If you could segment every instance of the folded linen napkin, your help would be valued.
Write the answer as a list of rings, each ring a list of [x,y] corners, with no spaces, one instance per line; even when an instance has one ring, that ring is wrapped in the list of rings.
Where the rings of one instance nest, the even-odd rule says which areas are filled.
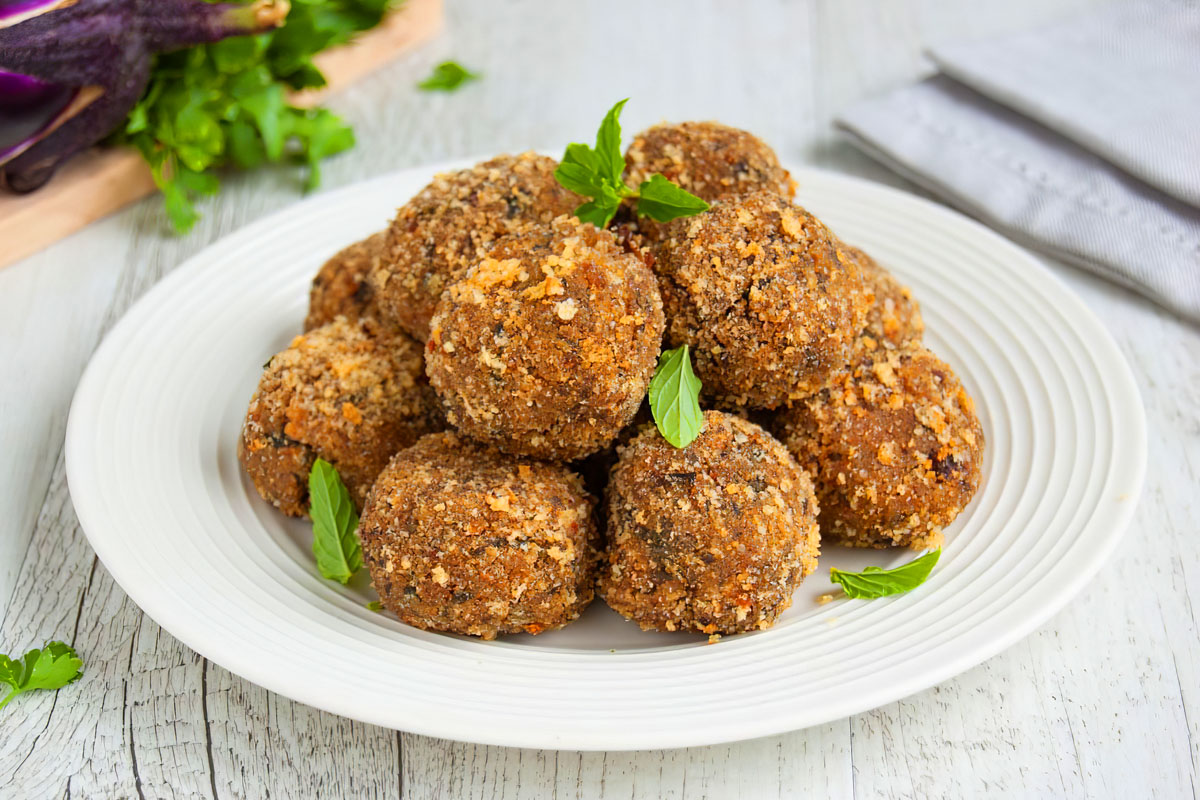
[[[1164,3],[1127,5],[1074,23],[988,42],[940,47],[932,55],[945,74],[850,108],[836,122],[851,140],[877,159],[1018,241],[1134,289],[1190,320],[1200,322],[1200,5]]]

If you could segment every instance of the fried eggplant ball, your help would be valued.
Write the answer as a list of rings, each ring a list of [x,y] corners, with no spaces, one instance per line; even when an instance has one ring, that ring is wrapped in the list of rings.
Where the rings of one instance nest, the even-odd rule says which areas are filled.
[[[338,316],[343,316],[352,321],[368,316],[376,316],[377,304],[374,293],[366,279],[374,260],[382,249],[385,239],[385,232],[379,232],[363,240],[355,243],[337,253],[324,264],[314,278],[310,292],[309,311],[304,324],[304,330],[309,331],[331,322]]]
[[[838,258],[834,237],[818,219],[774,193],[758,192],[718,204],[706,213],[670,222],[658,248],[656,266],[668,324],[666,333],[671,346],[691,345],[695,368],[707,395],[725,407],[774,408],[817,391],[830,376],[849,361],[865,317],[868,298],[855,263]]]
[[[400,209],[388,230],[383,252],[369,278],[385,314],[418,340],[428,340],[430,319],[442,292],[482,256],[484,250],[499,237],[532,222],[548,223],[561,214],[570,214],[582,199],[559,185],[553,176],[557,161],[531,152],[518,155],[504,155],[464,170],[441,174]]]
[[[597,540],[592,519],[592,501],[578,476],[565,467],[506,456],[493,448],[447,432],[423,437],[415,445],[398,453],[378,477],[359,528],[364,558],[383,606],[408,624],[425,629],[494,638],[503,633],[539,633],[571,623],[593,599]]]
[[[950,524],[969,502],[979,485],[985,438],[972,401],[951,368],[919,344],[909,344],[899,349],[876,348],[837,374],[826,389],[780,412],[776,427],[791,452],[814,476],[821,508],[820,525],[826,540],[860,547],[908,546],[917,549],[941,545],[943,527]]]
[[[864,287],[872,298],[858,345],[862,349],[871,350],[879,346],[890,347],[900,347],[908,343],[919,343],[925,329],[919,306],[910,289],[902,284],[888,271],[861,249],[838,242],[839,255],[854,262],[859,269]]]
[[[819,550],[818,509],[811,481],[781,443],[755,424],[727,413],[706,411],[704,431],[687,448],[677,449],[649,426],[622,450],[608,487],[608,550],[598,587],[602,597],[615,610],[646,630],[683,631],[724,634],[768,628],[788,605],[801,579],[815,570]]]
[[[626,151],[627,181],[634,188],[655,174],[661,174],[692,194],[711,202],[762,190],[773,192],[788,198],[794,195],[795,187],[789,173],[781,166],[773,149],[757,137],[743,130],[712,122],[685,122],[676,124],[660,124],[639,133]]]
[[[676,124],[660,124],[643,131],[635,137],[626,152],[627,183],[635,188],[655,174],[661,174],[691,193],[711,203],[757,191],[768,191],[790,199],[795,194],[795,183],[788,172],[781,166],[773,149],[760,139],[746,131],[714,122],[685,122]],[[637,229],[651,243],[661,238],[664,226],[646,218],[638,218]]]
[[[373,320],[350,321],[341,316],[330,323],[295,338],[288,347],[270,360],[251,400],[239,442],[238,458],[262,497],[290,516],[303,516],[308,510],[308,475],[317,456],[332,462],[360,508],[372,483],[394,453],[416,441],[422,435],[445,427],[436,397],[424,377],[420,345],[400,332],[382,328]]]
[[[548,226],[534,225],[498,241],[462,280],[452,285],[439,301],[426,350],[427,372],[444,405],[449,422],[465,435],[494,444],[505,452],[558,461],[576,460],[605,447],[636,414],[656,366],[664,326],[661,300],[653,273],[639,257],[623,249],[609,232],[564,215]]]

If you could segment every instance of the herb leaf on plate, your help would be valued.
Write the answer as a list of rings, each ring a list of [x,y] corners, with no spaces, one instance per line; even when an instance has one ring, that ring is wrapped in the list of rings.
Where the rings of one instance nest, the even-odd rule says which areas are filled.
[[[639,190],[638,213],[658,222],[666,222],[676,218],[690,216],[703,212],[709,208],[708,203],[684,190],[660,174],[655,174],[641,184]]]
[[[310,514],[313,525],[313,549],[319,572],[323,577],[345,584],[363,565],[361,546],[356,534],[359,519],[348,490],[334,467],[323,459],[317,458],[312,466],[309,478]]]
[[[467,82],[478,80],[482,77],[479,73],[471,72],[455,61],[449,60],[436,65],[429,77],[418,83],[418,88],[425,91],[454,91]]]
[[[897,567],[886,569],[871,565],[860,572],[847,572],[831,567],[830,574],[831,582],[840,584],[848,597],[863,599],[871,599],[908,592],[925,582],[939,558],[940,548]]]
[[[0,702],[1,709],[15,697],[25,692],[40,689],[57,690],[77,680],[82,676],[83,663],[72,647],[60,641],[51,641],[39,649],[32,649],[20,659],[13,659],[6,655],[0,655],[0,682],[12,687]]]
[[[606,227],[615,215],[624,198],[638,198],[637,213],[659,222],[696,214],[708,209],[710,204],[684,190],[660,174],[653,175],[635,191],[624,182],[625,161],[621,151],[621,128],[619,118],[628,98],[616,103],[606,114],[597,132],[594,148],[582,143],[573,143],[568,146],[554,174],[558,182],[570,191],[590,199],[575,210],[575,214],[582,222],[590,222],[599,228]]]
[[[699,395],[702,383],[692,370],[688,346],[684,345],[678,348],[661,353],[658,366],[649,386],[649,401],[656,426],[665,439],[678,449],[686,447],[699,436],[704,424],[703,414],[699,406]]]

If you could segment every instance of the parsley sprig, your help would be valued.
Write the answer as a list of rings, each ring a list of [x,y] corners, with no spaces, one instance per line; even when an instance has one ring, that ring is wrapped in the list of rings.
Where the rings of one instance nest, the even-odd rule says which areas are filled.
[[[708,203],[684,190],[660,174],[653,175],[636,189],[631,188],[623,181],[626,163],[621,151],[621,130],[619,118],[628,97],[615,104],[605,116],[598,130],[594,147],[581,143],[573,143],[568,146],[555,173],[558,182],[572,192],[591,199],[578,207],[574,213],[582,222],[590,222],[600,229],[608,225],[625,198],[637,199],[637,213],[658,222],[666,222],[676,218],[695,215],[709,209]]]
[[[925,582],[939,558],[941,550],[937,549],[895,568],[885,569],[875,566],[869,566],[861,572],[846,572],[833,567],[830,571],[830,581],[841,585],[846,595],[852,598],[871,599],[908,592]]]
[[[658,429],[664,438],[677,448],[685,448],[700,435],[704,425],[703,414],[699,406],[699,395],[702,383],[692,370],[688,345],[662,352],[655,374],[650,383],[648,393],[652,414]]]
[[[235,37],[157,56],[149,85],[115,139],[135,146],[149,163],[154,181],[162,191],[169,219],[179,232],[188,232],[198,219],[194,203],[199,196],[217,193],[220,184],[213,170],[229,166],[247,169],[271,163],[294,162],[308,166],[307,190],[320,183],[319,161],[354,145],[353,132],[339,117],[324,109],[304,109],[289,104],[286,91],[325,86],[325,78],[311,59],[316,54],[378,24],[394,0],[293,0],[284,24],[276,30],[259,35]]]
[[[83,663],[72,647],[60,641],[51,641],[39,649],[32,649],[19,660],[0,654],[0,683],[9,685],[10,691],[0,702],[0,710],[15,697],[26,692],[39,689],[54,690],[61,688],[79,679],[82,675]]]
[[[313,525],[313,550],[319,572],[323,577],[345,584],[363,565],[361,546],[356,534],[359,518],[348,490],[333,465],[318,457],[312,466],[309,478],[310,514]]]

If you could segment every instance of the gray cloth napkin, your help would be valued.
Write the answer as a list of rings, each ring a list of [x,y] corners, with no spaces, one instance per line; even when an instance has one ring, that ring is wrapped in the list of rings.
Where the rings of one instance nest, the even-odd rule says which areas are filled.
[[[932,54],[945,74],[852,107],[836,121],[855,143],[880,161],[1018,241],[1134,289],[1190,320],[1200,322],[1200,6],[1170,3],[1126,5],[1078,22],[989,42],[941,47]]]

